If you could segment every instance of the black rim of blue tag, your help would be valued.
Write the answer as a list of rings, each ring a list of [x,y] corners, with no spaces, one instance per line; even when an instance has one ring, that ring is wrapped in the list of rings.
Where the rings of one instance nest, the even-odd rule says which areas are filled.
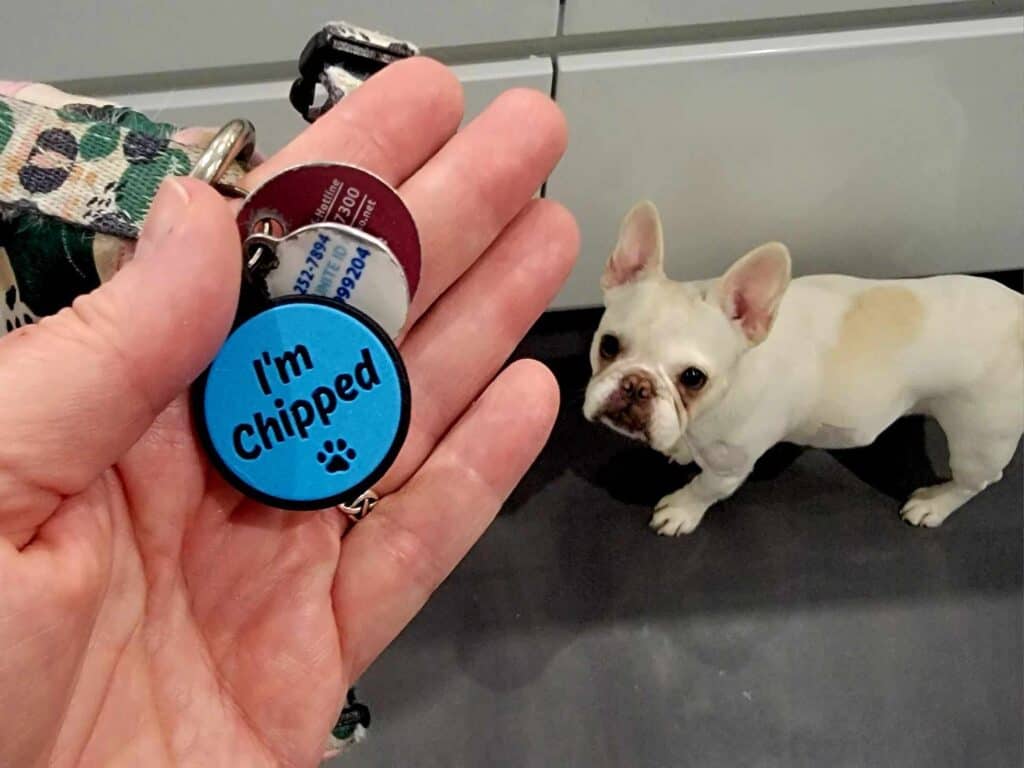
[[[205,396],[210,366],[197,378],[190,392],[196,430],[205,452],[212,464],[226,481],[252,499],[276,508],[298,511],[320,510],[343,504],[351,504],[383,477],[393,464],[407,437],[411,414],[411,392],[406,369],[394,342],[378,323],[365,313],[353,307],[325,297],[291,295],[261,302],[261,309],[234,326],[229,337],[257,315],[283,305],[296,304],[321,305],[350,316],[363,324],[377,339],[393,364],[401,395],[400,414],[394,438],[384,458],[364,479],[341,492],[325,497],[303,500],[281,498],[260,490],[238,476],[223,459],[213,443],[206,416]]]

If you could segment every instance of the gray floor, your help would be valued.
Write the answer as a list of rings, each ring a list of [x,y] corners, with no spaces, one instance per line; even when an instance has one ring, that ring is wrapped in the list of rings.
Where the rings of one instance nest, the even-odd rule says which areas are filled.
[[[945,446],[938,428],[919,419],[900,422],[869,449],[831,453],[779,448],[735,497],[713,510],[694,536],[675,540],[656,537],[645,527],[652,502],[685,481],[686,471],[583,420],[579,413],[588,368],[581,350],[594,318],[586,313],[550,317],[531,335],[520,352],[549,361],[563,384],[563,409],[552,442],[492,528],[404,634],[376,663],[357,689],[374,714],[369,740],[337,763],[357,768],[417,766],[638,766],[851,766],[1021,768],[1022,755],[1022,464],[1019,450],[1004,478],[936,531],[911,529],[898,520],[899,500],[945,471]]]

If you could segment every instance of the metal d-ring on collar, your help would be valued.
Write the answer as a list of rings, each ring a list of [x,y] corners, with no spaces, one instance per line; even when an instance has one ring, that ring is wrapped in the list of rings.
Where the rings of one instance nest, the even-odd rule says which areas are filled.
[[[233,185],[218,184],[220,179],[235,159],[245,159],[251,155],[255,146],[255,129],[251,122],[243,119],[234,119],[224,125],[202,153],[192,169],[191,176],[221,189],[231,196],[245,196],[246,192],[240,188]]]
[[[224,124],[201,154],[194,166],[190,176],[211,185],[226,197],[243,198],[248,195],[248,191],[237,185],[219,181],[235,159],[244,159],[252,155],[255,145],[255,129],[252,123],[247,120],[236,118]],[[247,267],[251,272],[266,254],[266,247],[258,248],[248,259]],[[269,235],[271,231],[268,221],[260,234]]]

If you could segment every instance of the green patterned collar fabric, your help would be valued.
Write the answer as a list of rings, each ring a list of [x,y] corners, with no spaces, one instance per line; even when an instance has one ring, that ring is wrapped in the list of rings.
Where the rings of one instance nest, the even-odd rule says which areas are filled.
[[[203,149],[178,143],[171,139],[175,126],[154,122],[137,112],[120,107],[71,104],[56,110],[0,95],[0,210],[28,211],[102,234],[135,240],[162,179],[170,175],[188,175]],[[245,169],[234,163],[223,177],[224,182],[237,184]]]

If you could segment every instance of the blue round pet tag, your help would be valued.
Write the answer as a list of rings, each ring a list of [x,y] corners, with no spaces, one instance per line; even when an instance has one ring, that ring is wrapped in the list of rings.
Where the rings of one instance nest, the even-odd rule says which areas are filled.
[[[391,339],[373,320],[354,308],[326,299],[311,296],[280,298],[238,325],[194,388],[193,397],[197,426],[212,460],[228,481],[254,499],[287,509],[315,509],[351,502],[383,475],[397,455],[407,433],[410,407],[409,385],[402,362]]]

